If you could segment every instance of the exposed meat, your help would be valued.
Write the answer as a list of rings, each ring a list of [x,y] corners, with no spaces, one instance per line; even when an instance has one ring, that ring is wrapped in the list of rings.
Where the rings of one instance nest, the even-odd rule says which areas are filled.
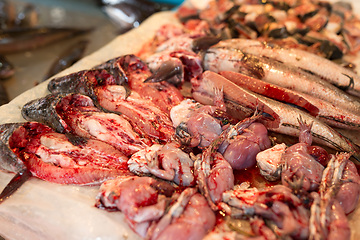
[[[252,224],[257,233],[266,238],[266,236],[273,236],[273,234],[284,237],[286,236],[298,239],[307,239],[309,232],[309,221],[308,223],[309,214],[302,204],[299,198],[292,193],[291,189],[281,185],[277,185],[273,187],[269,187],[261,191],[251,188],[241,188],[241,187],[228,191],[223,194],[223,199],[231,208],[231,217],[251,217],[256,216],[260,218],[253,218]],[[266,220],[272,223],[264,226],[262,220]],[[269,228],[273,223],[276,227],[269,229]]]
[[[284,143],[280,144],[277,144],[274,146],[270,148],[260,152],[256,155],[257,167],[258,165],[261,175],[264,176],[267,180],[271,181],[275,181],[279,179],[280,179],[282,170],[283,163],[283,159],[282,157],[287,147]]]
[[[133,123],[137,126],[144,136],[151,138],[157,141],[170,141],[175,132],[170,119],[167,114],[155,106],[151,101],[141,98],[137,93],[132,91],[128,97],[126,90],[123,86],[111,85],[103,87],[96,88],[99,103],[101,106],[108,110],[125,115]]]
[[[346,153],[339,153],[332,157],[323,173],[319,192],[312,192],[311,195],[312,201],[310,223],[310,238],[314,238],[335,239],[339,238],[350,239],[350,228],[348,220],[346,217],[345,211],[352,211],[349,208],[357,196],[352,196],[342,204],[338,201],[338,198],[342,188],[346,182],[342,182],[342,178],[344,174],[348,174],[349,169],[346,169],[350,154]],[[339,197],[340,201],[345,199]]]
[[[350,239],[351,235],[351,231],[349,226],[348,224],[348,220],[343,210],[341,205],[336,202],[332,205],[332,209],[330,217],[330,222],[329,233],[327,237],[327,239],[331,240],[342,239]]]
[[[121,211],[130,227],[141,237],[147,239],[202,239],[213,229],[214,225],[224,223],[224,234],[217,236],[229,239],[257,238],[262,239],[317,239],[349,237],[350,233],[346,215],[354,209],[358,201],[360,179],[353,164],[349,163],[350,154],[344,153],[330,159],[323,148],[312,145],[312,138],[335,149],[350,152],[359,158],[359,149],[349,141],[317,118],[341,118],[341,114],[319,115],[319,109],[304,97],[281,90],[280,100],[293,97],[292,103],[302,100],[301,105],[314,115],[312,116],[300,110],[253,93],[213,72],[204,71],[200,56],[205,49],[205,66],[210,65],[215,69],[229,66],[256,77],[263,77],[272,66],[265,60],[245,54],[233,54],[228,61],[216,61],[224,55],[217,47],[206,48],[220,39],[235,35],[255,38],[267,26],[269,38],[286,38],[290,35],[309,31],[307,37],[317,36],[314,31],[322,29],[336,42],[339,38],[327,28],[328,16],[320,11],[317,4],[303,4],[292,11],[301,21],[286,18],[288,7],[298,4],[297,0],[280,1],[272,0],[260,5],[257,0],[234,1],[220,0],[193,15],[201,19],[186,22],[183,27],[163,27],[144,54],[149,64],[154,64],[150,68],[135,55],[128,55],[112,59],[89,70],[85,70],[59,80],[63,84],[60,90],[56,88],[57,81],[53,81],[50,90],[81,92],[90,97],[72,93],[72,98],[65,97],[55,108],[58,112],[54,115],[58,124],[54,129],[96,139],[87,139],[58,133],[51,131],[30,137],[24,126],[16,133],[22,140],[12,139],[13,148],[24,160],[35,164],[35,176],[45,176],[50,172],[54,174],[45,178],[58,181],[62,177],[83,184],[93,184],[118,176],[115,180],[106,181],[101,187],[96,206],[104,209]],[[282,144],[268,150],[271,145],[267,130],[299,136],[299,143],[288,147]],[[271,180],[283,179],[278,185],[266,182],[259,188],[250,185],[255,178],[237,177],[241,174],[258,176],[258,169]],[[184,100],[178,89],[168,83],[168,81],[179,85],[189,79],[193,85],[192,96],[196,100]],[[234,219],[246,222],[246,232],[231,225]],[[203,45],[198,38],[211,33],[212,40]],[[285,71],[280,75],[273,74],[275,80],[288,77]],[[352,104],[352,111],[357,112],[357,103],[345,102],[344,106]],[[234,118],[245,120],[233,122],[227,115],[235,112]],[[312,75],[304,73],[304,78],[297,78],[302,83]],[[208,57],[215,52],[219,55],[214,61]],[[259,84],[251,90],[265,86]],[[313,125],[307,126],[298,119]],[[271,8],[271,14],[263,13]],[[258,166],[254,166],[257,155]],[[316,89],[326,86],[319,84]],[[128,156],[121,155],[119,149]]]
[[[270,142],[267,136],[267,132],[260,134],[264,127],[261,123],[258,131],[250,132],[248,128],[256,129],[256,123],[253,123],[259,118],[259,114],[239,122],[234,126],[230,126],[225,130],[209,145],[197,159],[194,164],[195,170],[195,174],[200,191],[204,195],[212,209],[215,210],[221,208],[222,196],[224,192],[231,189],[234,185],[234,176],[233,169],[242,169],[246,166],[252,166],[255,162],[255,155],[260,151],[259,148],[266,148],[270,146]],[[251,139],[252,134],[260,135],[258,139]],[[221,152],[227,152],[230,146],[229,153],[226,157],[221,154]],[[242,145],[238,150],[232,150],[232,143],[235,149],[238,145]],[[235,139],[241,134],[249,132],[239,139]],[[258,144],[257,147],[252,148],[252,143]]]
[[[9,139],[13,133],[16,129],[23,125],[23,123],[7,123],[9,124],[4,124],[0,125],[0,152],[1,150],[0,159],[0,168],[2,171],[11,172],[18,172],[26,168],[24,164],[9,147]]]
[[[169,65],[169,62],[173,66],[180,68],[176,76],[179,79],[176,81],[164,78],[165,81],[177,83],[177,86],[185,81],[189,81],[193,78],[199,76],[203,70],[201,58],[196,54],[194,52],[181,49],[175,51],[165,50],[154,54],[145,59],[149,66],[155,74],[150,77],[154,82],[160,79],[159,73],[163,73],[161,70],[165,64]]]
[[[165,212],[166,204],[166,198],[174,193],[174,189],[171,185],[166,183],[162,184],[158,181],[149,177],[121,177],[110,181],[104,182],[101,186],[100,191],[97,197],[97,207],[113,209],[117,209],[123,212],[129,224],[140,236],[145,237],[148,229],[152,221],[159,220]]]
[[[113,146],[121,151],[128,156],[152,144],[151,139],[144,138],[134,131],[130,123],[123,117],[117,114],[105,112],[95,106],[93,100],[88,96],[77,94],[57,95],[51,94],[44,97],[29,102],[22,107],[22,116],[29,121],[36,121],[44,123],[59,132],[75,134],[87,138],[91,138],[103,141]]]
[[[211,167],[206,180],[207,186],[209,190],[211,200],[216,204],[220,203],[222,200],[222,193],[230,189],[234,186],[234,179],[233,170],[228,162],[219,152],[213,155],[213,160],[210,167]]]
[[[192,239],[194,240],[201,239],[214,227],[216,220],[215,214],[208,205],[205,199],[201,194],[197,193],[192,189],[188,188],[182,192],[177,201],[170,209],[167,215],[166,215],[161,219],[152,232],[151,239],[163,240],[166,239]]]
[[[138,53],[137,55],[141,57],[142,59],[146,59],[147,56],[153,54],[156,50],[157,47],[168,40],[173,38],[184,34],[184,30],[183,26],[179,25],[171,24],[167,24],[160,26],[160,28],[156,32],[153,41],[150,41],[144,44],[141,49]]]
[[[172,85],[166,82],[149,82],[143,83],[147,78],[151,76],[151,72],[147,65],[134,55],[127,55],[122,58],[119,58],[118,63],[121,67],[121,69],[125,72],[130,89],[138,93],[141,97],[145,99],[149,99],[155,105],[167,114],[170,111],[171,107],[179,103],[184,99],[179,89]]]
[[[87,137],[93,137],[114,146],[128,156],[152,144],[150,140],[145,138],[141,138],[133,129],[130,123],[120,115],[111,113],[105,113],[101,111],[93,105],[91,100],[88,97],[80,95],[69,95],[60,101],[56,108],[57,112],[76,135]]]
[[[343,182],[336,196],[336,198],[339,202],[339,203],[344,210],[345,214],[348,214],[353,211],[356,207],[359,199],[360,193],[360,178],[356,167],[354,163],[350,161],[348,161],[345,167],[342,178]]]
[[[170,95],[181,96],[178,90],[174,86],[170,92],[165,88],[161,90],[148,86],[162,86],[162,83],[151,83],[141,86],[136,80],[140,79],[149,72],[146,65],[138,58],[133,55],[126,55],[112,59],[95,67],[94,69],[82,71],[51,80],[48,86],[49,90],[53,93],[81,93],[89,96],[94,100],[96,104],[107,110],[123,114],[136,125],[145,136],[149,136],[155,138],[160,141],[168,141],[174,133],[169,119],[166,112],[164,112],[152,102],[169,104],[171,99]],[[130,95],[124,87],[119,85],[130,79],[134,83],[134,87],[138,86],[140,95],[133,90]],[[150,90],[149,96],[145,91]],[[163,106],[167,109],[169,106]],[[140,97],[141,94],[144,98]],[[130,100],[131,104],[128,104]]]
[[[128,161],[129,169],[133,172],[139,175],[144,174],[152,174],[157,177],[170,181],[174,182],[180,186],[193,186],[195,183],[193,172],[193,161],[188,154],[179,149],[179,144],[173,143],[169,143],[165,145],[154,144],[150,147],[144,149],[132,155]]]
[[[75,137],[68,137],[63,134],[57,133],[45,125],[33,122],[29,122],[15,130],[9,140],[9,146],[14,151],[30,170],[34,176],[47,181],[65,184],[72,184],[91,185],[98,184],[108,179],[123,175],[132,175],[127,169],[127,157],[110,145],[100,141]]]
[[[198,140],[198,144],[192,144],[189,146],[194,146],[205,147],[210,145],[212,141],[213,141],[220,135],[222,131],[220,122],[211,116],[207,113],[206,112],[198,111],[198,112],[192,115],[187,123],[187,127],[189,132],[192,137],[192,142]]]

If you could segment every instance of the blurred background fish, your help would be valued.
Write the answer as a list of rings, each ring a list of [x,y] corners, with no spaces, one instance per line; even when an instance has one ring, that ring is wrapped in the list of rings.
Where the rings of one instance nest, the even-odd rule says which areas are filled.
[[[0,106],[9,102],[9,100],[7,92],[2,82],[0,82]]]
[[[119,35],[139,26],[144,20],[153,14],[160,11],[175,10],[184,0],[62,0],[0,0],[0,78],[3,90],[8,93],[7,98],[11,100],[18,95],[72,65],[83,57],[97,50]]]
[[[100,0],[100,4],[102,7],[102,9],[109,17],[119,28],[119,33],[123,33],[133,28],[138,26],[147,18],[153,14],[160,11],[165,11],[174,9],[174,8],[183,1],[165,1],[161,2],[142,0]]]
[[[5,56],[1,55],[0,56],[0,79],[7,79],[13,76],[15,72],[13,64],[10,63]]]
[[[84,53],[89,42],[89,41],[84,39],[79,41],[72,45],[68,48],[61,54],[58,57],[53,63],[45,76],[43,80],[45,80],[71,66],[83,57]]]

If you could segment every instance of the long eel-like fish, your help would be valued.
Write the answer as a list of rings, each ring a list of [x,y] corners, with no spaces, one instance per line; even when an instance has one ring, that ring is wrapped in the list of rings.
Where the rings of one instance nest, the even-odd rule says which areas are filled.
[[[320,99],[327,101],[337,106],[348,110],[356,114],[360,115],[360,102],[353,97],[326,81],[316,76],[306,72],[296,67],[285,64],[275,60],[244,53],[236,47],[221,41],[207,50],[204,57],[204,66],[206,70],[210,70],[215,72],[228,71],[241,72],[267,82],[300,92],[308,94]]]
[[[301,110],[257,94],[247,90],[239,86],[220,75],[210,71],[205,71],[200,79],[193,79],[192,84],[193,97],[201,103],[205,100],[205,104],[209,96],[214,96],[214,88],[223,89],[225,100],[232,103],[241,105],[254,110],[257,109],[267,114],[271,117],[265,119],[263,122],[270,131],[281,133],[292,136],[299,136],[299,118],[308,123],[312,123],[312,127],[311,132],[316,142],[330,147],[339,151],[351,152],[356,159],[360,159],[360,151],[357,146],[330,127],[322,122]]]
[[[62,28],[40,27],[36,27],[32,28],[18,28],[14,29],[4,30],[0,32],[0,54],[6,54],[24,51],[31,50],[53,43],[57,41],[65,39],[90,32],[92,30],[90,29]]]
[[[229,46],[237,48],[245,53],[271,58],[284,63],[298,67],[317,75],[331,83],[342,88],[350,91],[352,88],[357,91],[360,91],[360,76],[354,72],[341,66],[330,60],[309,52],[299,49],[293,48],[289,49],[255,40],[243,39],[229,39],[221,42],[221,46]]]

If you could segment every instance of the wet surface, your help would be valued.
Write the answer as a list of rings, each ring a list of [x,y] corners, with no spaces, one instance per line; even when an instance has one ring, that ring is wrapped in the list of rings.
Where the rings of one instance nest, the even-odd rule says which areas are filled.
[[[38,26],[68,27],[87,28],[95,28],[91,33],[73,38],[64,40],[35,50],[5,55],[14,66],[16,70],[15,76],[2,82],[7,90],[10,100],[41,82],[58,55],[59,55],[73,44],[82,39],[87,39],[89,43],[86,49],[84,56],[88,55],[102,47],[116,37],[119,30],[107,17],[101,10],[96,0],[29,0],[25,1],[21,0],[11,0],[19,9],[27,3],[31,3],[35,5],[39,15],[39,21]]]

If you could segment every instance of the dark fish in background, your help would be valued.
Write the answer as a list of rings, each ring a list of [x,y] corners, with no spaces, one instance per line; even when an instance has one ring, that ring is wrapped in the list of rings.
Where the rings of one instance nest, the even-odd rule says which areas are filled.
[[[68,48],[60,55],[58,57],[51,66],[49,70],[45,76],[44,77],[43,81],[58,73],[74,64],[76,62],[83,57],[84,53],[89,42],[88,40],[80,40]]]
[[[13,64],[10,63],[5,56],[1,55],[0,56],[0,79],[6,79],[12,77],[14,75],[15,71]]]
[[[9,99],[8,94],[4,85],[2,85],[4,84],[0,82],[0,106],[8,103],[9,101]]]
[[[112,21],[119,26],[120,32],[121,33],[125,32],[131,29],[140,25],[140,23],[153,14],[160,11],[164,11],[173,9],[176,5],[161,3],[157,3],[145,0],[102,0],[101,3],[103,11],[107,14]]]
[[[45,27],[34,27],[32,28],[16,28],[4,30],[0,31],[0,54],[6,54],[24,51],[35,49],[55,42],[61,40],[83,34],[89,33],[92,29],[65,28]]]

